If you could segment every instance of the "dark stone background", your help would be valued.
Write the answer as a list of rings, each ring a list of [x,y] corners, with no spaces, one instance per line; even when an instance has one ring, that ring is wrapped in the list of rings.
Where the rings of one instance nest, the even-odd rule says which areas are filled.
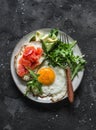
[[[0,130],[96,130],[96,0],[0,0],[0,78]],[[22,36],[34,30],[41,28],[46,28],[49,27],[58,28],[65,32],[78,41],[78,43],[81,49],[83,54],[85,54],[85,58],[87,61],[86,69],[85,70],[85,74],[81,84],[75,94],[75,100],[74,104],[70,105],[67,100],[52,105],[40,104],[34,102],[29,100],[22,95],[17,88],[11,76],[10,69],[10,60],[12,52],[16,44]]]

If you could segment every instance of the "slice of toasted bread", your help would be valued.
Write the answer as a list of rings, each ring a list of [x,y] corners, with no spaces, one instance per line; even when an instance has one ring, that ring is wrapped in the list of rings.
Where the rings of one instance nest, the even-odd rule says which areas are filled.
[[[42,48],[42,44],[39,42],[34,41],[34,42],[27,43],[22,46],[17,54],[14,58],[14,64],[17,75],[18,75],[19,77],[18,72],[19,61],[23,55],[25,48],[25,47],[30,46],[34,46],[36,48],[40,47],[41,48]],[[30,75],[28,74],[30,73],[26,74],[22,77],[21,78],[26,81],[30,80]],[[39,64],[41,64],[44,59],[44,56],[41,56],[39,60]],[[36,69],[33,70],[36,71]]]

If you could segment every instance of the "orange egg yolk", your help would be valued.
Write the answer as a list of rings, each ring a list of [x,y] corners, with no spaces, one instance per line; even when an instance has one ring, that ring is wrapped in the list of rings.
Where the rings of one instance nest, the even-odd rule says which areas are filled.
[[[54,71],[50,68],[49,67],[47,68],[42,68],[38,71],[39,77],[38,76],[38,81],[45,85],[49,85],[53,83],[55,79],[55,75]]]

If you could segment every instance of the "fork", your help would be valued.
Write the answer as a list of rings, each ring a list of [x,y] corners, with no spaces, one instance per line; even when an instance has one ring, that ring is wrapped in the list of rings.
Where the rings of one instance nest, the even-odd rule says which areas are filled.
[[[67,88],[68,98],[71,104],[72,102],[73,104],[74,99],[74,95],[72,83],[71,78],[71,71],[69,66],[67,66],[65,70],[66,74],[67,84]],[[66,44],[70,44],[69,43],[68,35],[66,34],[60,33],[60,40]]]

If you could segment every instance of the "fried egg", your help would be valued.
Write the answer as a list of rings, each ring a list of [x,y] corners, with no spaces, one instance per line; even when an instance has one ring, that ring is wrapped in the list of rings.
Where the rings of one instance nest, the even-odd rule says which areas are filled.
[[[51,66],[44,64],[38,71],[37,73],[39,74],[38,81],[42,83],[42,95],[39,96],[44,97],[50,97],[50,99],[54,102],[61,100],[65,95],[67,91],[66,79],[66,75],[64,69],[63,69],[59,67],[54,67],[54,68]]]

